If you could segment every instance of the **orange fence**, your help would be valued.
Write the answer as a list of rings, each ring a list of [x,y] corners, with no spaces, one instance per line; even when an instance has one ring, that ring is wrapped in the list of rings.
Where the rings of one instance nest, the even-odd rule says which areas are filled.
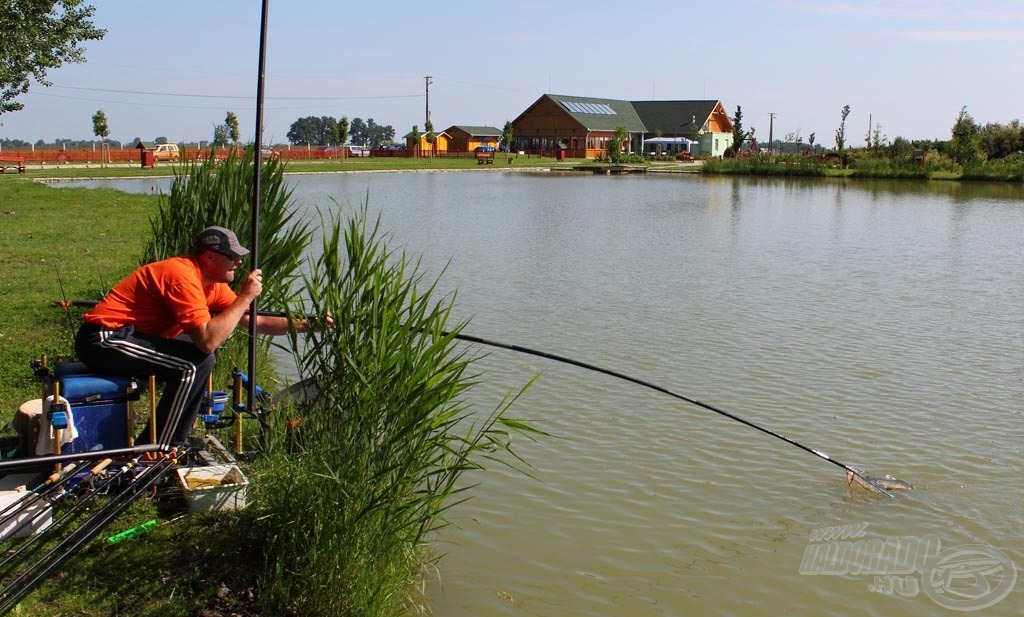
[[[26,165],[39,164],[85,164],[100,163],[102,155],[99,149],[93,150],[88,148],[74,149],[35,149],[6,148],[0,151],[1,156],[22,157]],[[342,154],[335,149],[327,150],[316,148],[295,147],[291,148],[274,148],[275,156],[290,160],[330,160],[342,158]],[[425,149],[415,154],[406,149],[385,149],[370,150],[370,157],[396,157],[405,158],[413,156],[424,158],[475,158],[475,151],[448,151],[431,153]],[[133,148],[111,149],[106,152],[106,161],[118,163],[141,163],[141,150]],[[211,152],[210,148],[183,148],[181,152],[181,158],[189,160],[208,158]],[[215,151],[215,156],[219,158],[227,156],[229,150],[221,148]],[[167,161],[158,161],[159,165]]]

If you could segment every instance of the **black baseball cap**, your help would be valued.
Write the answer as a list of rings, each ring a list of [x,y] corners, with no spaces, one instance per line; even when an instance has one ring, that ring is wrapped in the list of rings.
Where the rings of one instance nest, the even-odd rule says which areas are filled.
[[[226,256],[239,258],[251,252],[242,246],[239,242],[234,232],[223,227],[217,226],[212,226],[206,228],[201,232],[197,236],[194,249],[196,253],[209,250],[214,251]]]

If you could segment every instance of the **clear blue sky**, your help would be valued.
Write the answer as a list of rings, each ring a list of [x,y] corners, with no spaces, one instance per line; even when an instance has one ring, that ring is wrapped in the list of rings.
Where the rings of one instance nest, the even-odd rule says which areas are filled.
[[[454,124],[504,126],[544,93],[632,100],[720,99],[731,117],[741,105],[744,126],[766,141],[772,113],[776,138],[796,133],[831,148],[843,105],[850,104],[846,144],[862,145],[871,118],[887,138],[946,139],[963,105],[978,123],[1006,123],[1020,118],[1024,72],[1024,3],[1005,1],[976,3],[948,0],[733,2],[518,0],[514,2],[270,0],[264,119],[266,141],[285,142],[290,124],[308,115],[370,119],[395,128],[398,137],[425,122],[425,75],[433,76],[429,98],[432,122],[438,131]],[[103,40],[87,44],[87,62],[50,71],[51,89],[36,85],[21,99],[26,109],[0,116],[0,137],[34,140],[92,139],[92,114],[103,108],[114,139],[209,140],[230,109],[239,117],[244,140],[254,138],[260,0],[93,1],[96,25],[109,31]]]

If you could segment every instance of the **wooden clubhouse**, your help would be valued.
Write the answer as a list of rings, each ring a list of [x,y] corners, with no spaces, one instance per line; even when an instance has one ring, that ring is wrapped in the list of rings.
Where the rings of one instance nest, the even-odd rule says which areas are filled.
[[[703,156],[721,157],[733,141],[731,121],[721,102],[716,100],[684,101],[628,101],[587,97],[544,94],[513,121],[513,150],[555,156],[561,151],[569,158],[596,158],[604,155],[607,141],[614,137],[618,127],[624,127],[628,135],[625,151],[634,153],[673,154],[684,150],[694,157]]]

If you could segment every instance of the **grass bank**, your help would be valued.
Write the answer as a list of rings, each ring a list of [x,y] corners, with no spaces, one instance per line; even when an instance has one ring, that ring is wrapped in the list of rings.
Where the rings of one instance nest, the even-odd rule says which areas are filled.
[[[108,189],[52,189],[16,176],[0,177],[0,269],[4,274],[0,279],[0,410],[11,415],[25,399],[38,396],[38,388],[27,363],[43,354],[51,357],[72,355],[72,334],[67,315],[59,304],[65,299],[95,298],[138,265],[144,244],[150,232],[149,217],[156,212],[157,197],[145,195],[131,195]],[[72,323],[79,323],[75,312]]]

